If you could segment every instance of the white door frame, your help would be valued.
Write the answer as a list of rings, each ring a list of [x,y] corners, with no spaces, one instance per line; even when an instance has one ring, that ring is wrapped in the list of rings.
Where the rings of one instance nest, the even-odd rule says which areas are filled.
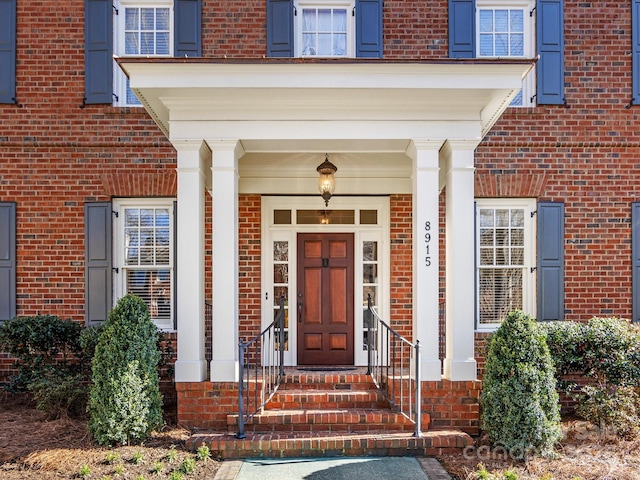
[[[361,366],[367,364],[367,355],[362,344],[363,320],[363,242],[377,242],[378,260],[377,265],[378,273],[377,280],[378,302],[377,309],[385,319],[389,319],[390,289],[390,204],[388,196],[370,197],[332,197],[329,207],[324,207],[324,201],[319,197],[262,196],[262,290],[261,329],[265,328],[273,321],[276,302],[274,299],[274,242],[288,242],[288,263],[288,276],[286,285],[277,285],[286,289],[289,310],[288,349],[285,353],[285,365],[293,366],[297,365],[297,309],[295,308],[297,295],[297,234],[302,233],[354,233],[354,365]],[[296,224],[296,210],[355,210],[355,224]],[[359,210],[377,210],[377,225],[360,224]],[[291,210],[291,224],[274,224],[274,210]]]

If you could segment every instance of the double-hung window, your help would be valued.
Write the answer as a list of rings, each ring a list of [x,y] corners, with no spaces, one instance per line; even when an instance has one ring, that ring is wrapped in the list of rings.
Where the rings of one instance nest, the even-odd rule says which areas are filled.
[[[120,0],[118,11],[114,24],[114,50],[116,54],[121,56],[162,57],[172,56],[173,48],[173,1],[157,0],[150,1],[146,0]],[[116,94],[116,104],[120,106],[137,106],[142,105],[129,86],[129,81],[121,70],[116,68],[114,77],[114,90]]]
[[[123,199],[114,202],[115,211],[117,212],[114,245],[116,279],[114,283],[116,299],[130,292],[143,299],[148,306],[152,319],[159,328],[172,329],[174,314],[174,275],[173,234],[174,230],[173,203],[172,199]]]
[[[477,276],[477,320],[479,330],[495,329],[511,311],[518,310],[535,315],[535,228],[535,220],[531,214],[535,209],[535,201],[530,199],[482,199],[477,201],[476,217],[477,233],[476,250]]]
[[[297,56],[304,57],[353,57],[355,53],[355,43],[354,39],[355,23],[353,12],[355,2],[335,1],[307,1],[299,0],[296,4],[297,13],[295,17],[296,43]]]
[[[533,4],[527,1],[497,0],[487,1],[479,0],[477,4],[476,33],[477,37],[476,44],[478,58],[532,58],[534,50]],[[534,83],[535,75],[531,74],[524,79],[522,89],[512,101],[511,106],[523,107],[533,105],[534,95]]]

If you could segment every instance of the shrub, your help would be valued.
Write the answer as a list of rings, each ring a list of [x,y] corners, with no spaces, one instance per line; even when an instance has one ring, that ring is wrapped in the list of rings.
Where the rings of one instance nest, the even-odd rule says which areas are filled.
[[[119,300],[115,307],[110,313],[96,348],[92,369],[92,384],[88,405],[90,416],[89,427],[92,434],[99,444],[105,445],[139,443],[144,440],[154,430],[162,425],[162,408],[157,367],[160,356],[158,345],[158,332],[150,317],[147,305],[139,297],[129,294]]]
[[[58,316],[48,315],[39,315],[30,317],[17,317],[0,325],[0,349],[8,353],[16,359],[15,365],[17,372],[5,388],[14,393],[27,391],[31,383],[45,371],[65,371],[72,373],[82,366],[78,362],[74,362],[81,354],[81,348],[79,340],[82,327],[78,324],[69,320],[61,320]]]
[[[601,434],[605,434],[609,431],[618,436],[629,439],[637,436],[640,431],[640,396],[634,388],[626,386],[621,387],[613,385],[606,387],[588,385],[582,388],[580,399],[576,412],[586,420],[599,426]]]
[[[482,415],[482,423],[492,443],[499,443],[510,451],[524,455],[533,451],[545,454],[549,453],[557,440],[561,437],[559,403],[553,365],[543,332],[532,318],[521,312],[514,312],[509,315],[491,338],[486,364],[481,397]]]

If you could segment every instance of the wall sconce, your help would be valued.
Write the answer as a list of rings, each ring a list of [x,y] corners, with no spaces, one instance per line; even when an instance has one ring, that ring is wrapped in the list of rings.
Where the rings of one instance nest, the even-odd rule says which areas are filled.
[[[325,201],[325,206],[328,206],[329,201],[335,190],[335,179],[334,175],[338,168],[328,160],[328,154],[326,154],[324,162],[317,167],[317,171],[319,174],[318,183],[318,187],[322,197]]]

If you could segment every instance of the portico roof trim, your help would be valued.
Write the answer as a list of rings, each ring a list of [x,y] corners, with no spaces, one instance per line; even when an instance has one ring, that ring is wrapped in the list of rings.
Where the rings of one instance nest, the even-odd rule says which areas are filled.
[[[395,61],[303,61],[299,59],[227,60],[217,59],[137,58],[115,58],[130,81],[130,86],[164,134],[172,141],[171,124],[183,122],[241,122],[308,121],[371,121],[402,124],[408,122],[476,122],[480,141],[498,120],[522,85],[522,81],[534,66],[534,59],[450,60],[419,62]],[[390,138],[399,138],[401,128],[396,133],[390,128]]]

